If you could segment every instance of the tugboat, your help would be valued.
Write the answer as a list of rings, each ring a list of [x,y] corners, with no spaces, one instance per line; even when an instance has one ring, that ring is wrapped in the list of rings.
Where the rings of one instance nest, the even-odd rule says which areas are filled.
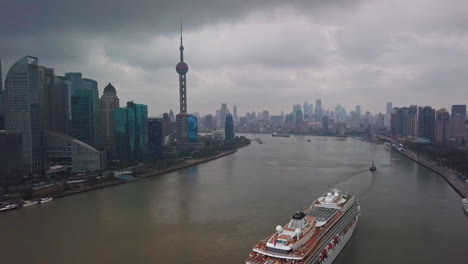
[[[372,162],[372,164],[370,168],[368,169],[372,172],[373,172],[377,170],[376,165],[375,167],[374,162]]]

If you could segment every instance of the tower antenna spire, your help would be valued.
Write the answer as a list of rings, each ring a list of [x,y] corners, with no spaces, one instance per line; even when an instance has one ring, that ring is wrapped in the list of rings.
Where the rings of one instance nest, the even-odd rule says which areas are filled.
[[[184,48],[183,45],[182,26],[182,15],[180,18],[180,49],[179,47],[180,53],[180,61],[183,62],[183,52]]]
[[[183,45],[182,42],[182,31],[183,33],[182,26],[182,15],[180,18],[180,33],[181,47]]]

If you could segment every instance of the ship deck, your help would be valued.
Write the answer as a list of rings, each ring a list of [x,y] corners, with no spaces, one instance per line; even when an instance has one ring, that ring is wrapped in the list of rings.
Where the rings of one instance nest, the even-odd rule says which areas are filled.
[[[321,221],[326,221],[327,223],[323,226],[317,229],[316,233],[298,249],[294,250],[287,254],[267,251],[267,242],[269,237],[256,244],[246,263],[257,264],[278,264],[303,263],[306,258],[313,252],[315,252],[320,244],[321,236],[332,226],[337,222],[341,214],[340,210],[332,208],[314,207],[304,212],[308,215],[320,218]]]

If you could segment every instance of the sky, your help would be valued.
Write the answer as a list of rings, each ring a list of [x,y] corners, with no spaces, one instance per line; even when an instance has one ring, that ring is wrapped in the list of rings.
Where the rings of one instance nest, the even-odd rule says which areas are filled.
[[[385,111],[385,103],[389,101],[395,106],[428,105],[438,108],[468,103],[468,0],[391,0],[387,1],[359,0],[192,0],[181,1],[151,0],[84,0],[78,1],[60,0],[0,0],[0,57],[2,61],[4,80],[10,65],[25,55],[37,56],[41,65],[54,68],[57,76],[68,72],[82,72],[84,77],[98,80],[100,94],[109,81],[116,88],[121,104],[131,101],[148,105],[149,115],[156,115],[173,109],[176,114],[179,110],[178,76],[174,68],[179,60],[179,24],[182,16],[184,32],[184,59],[189,66],[187,77],[188,112],[213,113],[226,102],[231,110],[237,104],[239,116],[248,111],[269,110],[270,114],[278,114],[282,111],[291,112],[293,104],[303,104],[305,100],[315,105],[315,99],[321,98],[323,107],[333,109],[339,103],[349,111],[358,105],[374,114]]]

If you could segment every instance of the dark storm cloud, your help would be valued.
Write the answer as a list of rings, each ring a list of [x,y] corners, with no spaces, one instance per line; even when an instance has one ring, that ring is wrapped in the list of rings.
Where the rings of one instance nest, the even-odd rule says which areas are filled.
[[[292,1],[270,0],[245,0],[227,1],[211,0],[175,1],[159,0],[161,1],[147,0],[130,1],[126,0],[83,0],[79,1],[61,0],[2,0],[0,16],[4,22],[0,25],[0,33],[9,35],[40,34],[54,32],[76,31],[100,34],[119,35],[123,32],[128,33],[136,32],[133,37],[144,37],[143,33],[154,34],[173,34],[174,24],[179,23],[179,17],[186,19],[185,27],[191,31],[203,25],[210,25],[221,21],[233,21],[243,16],[247,13],[258,10],[266,10],[279,6],[292,6],[311,14],[318,14],[330,8],[337,7],[343,10],[354,5],[357,1],[350,0],[320,1],[300,0]]]
[[[55,68],[56,72],[81,71],[87,77],[96,79],[101,86],[110,81],[114,84],[122,101],[131,100],[148,104],[151,115],[177,108],[178,86],[174,67],[178,60],[178,29],[180,16],[184,18],[184,33],[185,57],[190,67],[188,78],[189,111],[213,112],[221,101],[239,105],[239,111],[270,109],[274,113],[283,110],[289,111],[292,104],[321,97],[323,104],[332,109],[338,102],[350,109],[357,104],[363,105],[363,110],[382,111],[386,100],[394,101],[395,106],[407,104],[431,104],[436,107],[453,103],[468,103],[468,95],[462,91],[467,88],[468,24],[468,4],[464,1],[416,0],[412,1],[342,0],[338,1],[310,0],[249,0],[151,1],[95,0],[72,1],[44,0],[1,0],[0,5],[0,52],[5,74],[12,63],[26,54],[37,56],[43,65]]]

